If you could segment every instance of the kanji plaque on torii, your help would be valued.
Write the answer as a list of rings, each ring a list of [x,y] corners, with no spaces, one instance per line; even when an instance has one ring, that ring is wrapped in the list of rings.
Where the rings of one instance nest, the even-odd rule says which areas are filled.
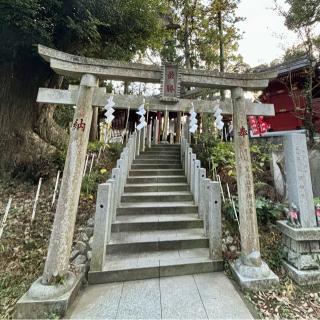
[[[161,101],[167,101],[178,102],[180,95],[180,86],[179,69],[178,65],[170,64],[167,63],[162,66],[163,70],[162,69],[161,90]]]

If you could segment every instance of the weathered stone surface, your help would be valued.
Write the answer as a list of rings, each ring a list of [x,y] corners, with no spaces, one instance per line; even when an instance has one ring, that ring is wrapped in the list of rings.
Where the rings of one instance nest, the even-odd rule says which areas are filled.
[[[221,199],[220,186],[218,182],[211,181],[207,186],[208,197],[209,205],[208,221],[209,227],[208,231],[209,241],[209,257],[214,260],[222,260],[222,242],[221,207]]]
[[[316,227],[310,228],[293,228],[289,226],[285,220],[281,220],[283,221],[277,221],[277,226],[281,232],[292,239],[299,241],[320,241],[320,228]]]
[[[91,236],[92,238],[93,233],[93,229],[94,231],[93,227],[86,227],[85,230],[85,232],[89,239],[90,239]]]
[[[93,240],[93,235],[89,240],[89,246],[92,250]]]
[[[83,231],[80,235],[80,240],[84,242],[87,242],[89,239],[88,235],[84,232]]]
[[[261,265],[258,267],[244,265],[240,258],[234,263],[230,263],[231,270],[233,274],[236,278],[240,285],[242,289],[247,290],[257,291],[262,290],[269,289],[279,284],[279,279],[270,269],[266,263],[262,261]]]
[[[320,284],[320,270],[309,270],[307,271],[303,270],[299,270],[287,262],[283,260],[282,264],[287,273],[288,273],[289,277],[293,279],[297,284],[302,285],[313,285]]]
[[[85,263],[87,259],[85,255],[78,255],[73,262],[75,265],[80,265]]]
[[[87,252],[87,259],[90,260],[92,259],[92,251],[91,250]]]
[[[65,290],[66,289],[61,290],[56,288],[56,286],[43,286],[48,292],[48,287],[53,287],[53,290],[50,295],[50,298],[43,296],[43,289],[36,290],[38,297],[40,294],[40,298],[35,298],[30,296],[30,290],[20,298],[16,305],[15,310],[14,319],[45,319],[49,318],[53,316],[61,318],[64,316],[68,308],[74,300],[81,286],[83,276],[81,275],[74,280],[71,287],[69,282],[64,282],[61,286],[69,289]],[[42,282],[40,277],[36,282],[39,284]],[[60,292],[64,292],[62,296]]]
[[[259,239],[257,219],[252,170],[248,133],[242,131],[247,129],[247,116],[245,108],[245,102],[243,88],[237,88],[231,90],[235,113],[233,115],[234,139],[236,162],[237,184],[239,203],[240,226],[241,244],[241,249],[242,255],[246,256],[256,251],[260,252],[260,248]]]
[[[70,259],[71,261],[75,259],[80,253],[80,251],[78,250],[73,250],[70,255]]]
[[[288,262],[299,270],[316,270],[320,268],[319,264],[315,261],[311,255],[302,254],[289,250],[287,256]]]
[[[315,211],[313,201],[313,193],[310,172],[306,139],[305,134],[290,134],[284,138],[284,147],[285,161],[288,196],[289,203],[294,203],[298,208],[300,212],[300,221],[302,227],[316,227],[316,222]]]
[[[317,283],[320,283],[320,232],[320,228],[298,228],[300,229],[293,228],[287,225],[286,221],[278,221],[278,226],[282,234],[282,243],[283,265],[289,276],[299,284],[305,285],[309,285]]]
[[[98,78],[89,74],[82,74],[81,79],[80,88],[77,101],[77,107],[74,114],[73,123],[85,123],[82,128],[77,127],[71,130],[69,143],[62,180],[56,210],[52,231],[49,244],[48,252],[43,274],[43,279],[44,283],[50,283],[53,277],[57,275],[63,276],[67,272],[69,264],[69,260],[72,244],[74,229],[80,194],[81,185],[88,143],[93,110],[92,109],[92,103],[94,88],[98,86]]]
[[[230,252],[234,253],[237,252],[237,247],[235,245],[231,245],[229,248]]]
[[[260,267],[261,265],[261,256],[260,252],[256,251],[254,251],[247,255],[243,255],[241,260],[244,265],[251,267]]]
[[[112,202],[111,195],[111,188],[112,184],[107,182],[103,184],[99,184],[98,188],[97,197],[95,219],[95,226],[93,238],[90,238],[89,245],[92,250],[92,254],[91,267],[92,271],[101,271],[105,263],[105,256],[106,246],[111,234],[111,225],[112,221],[111,202]]]
[[[86,243],[82,241],[78,241],[75,246],[75,249],[79,251],[81,254],[85,254],[87,250],[87,245]]]
[[[320,197],[320,150],[312,150],[309,155],[309,160],[311,177],[313,189],[313,193],[315,197]]]
[[[110,80],[122,80],[160,83],[162,67],[139,64],[127,63],[123,62],[89,58],[69,54],[40,45],[38,45],[38,52],[46,61],[50,61],[51,68],[55,70],[56,73],[77,78],[86,73],[95,75],[101,79]],[[245,74],[229,73],[221,73],[213,71],[186,69],[180,69],[181,84],[187,87],[193,87],[224,88],[228,89],[236,87],[241,87],[247,89],[262,89],[268,86],[269,79],[273,79],[276,75],[276,72],[249,73]]]
[[[233,243],[234,240],[232,236],[228,236],[225,240],[225,243],[228,245],[234,244]]]
[[[89,218],[87,222],[87,226],[90,227],[94,227],[94,218]]]
[[[277,152],[272,152],[270,164],[272,177],[276,191],[278,195],[283,198],[286,198],[286,183],[284,173],[284,164],[283,153]]]

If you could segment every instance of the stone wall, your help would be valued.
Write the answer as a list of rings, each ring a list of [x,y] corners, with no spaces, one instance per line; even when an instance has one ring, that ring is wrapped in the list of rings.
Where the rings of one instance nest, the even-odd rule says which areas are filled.
[[[299,241],[295,240],[284,234],[282,234],[283,258],[289,263],[299,270],[316,270],[320,269],[320,241]]]

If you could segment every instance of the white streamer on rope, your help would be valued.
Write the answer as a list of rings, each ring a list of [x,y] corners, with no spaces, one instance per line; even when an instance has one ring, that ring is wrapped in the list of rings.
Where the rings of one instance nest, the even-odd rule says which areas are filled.
[[[143,104],[139,107],[137,112],[135,113],[138,114],[140,116],[139,123],[137,127],[138,132],[139,131],[143,128],[147,126],[147,123],[145,117],[146,112],[145,107],[145,99],[143,99]]]
[[[197,114],[194,110],[194,106],[193,103],[191,103],[192,107],[190,111],[190,117],[189,132],[194,134],[197,129],[198,128],[196,116],[197,116]]]
[[[113,100],[113,95],[111,95],[107,102],[107,103],[103,109],[106,110],[105,114],[104,114],[106,118],[105,121],[107,124],[111,124],[112,122],[115,117],[113,114],[115,111],[116,110],[112,108],[116,105],[115,104]]]
[[[224,122],[222,120],[223,118],[221,114],[222,113],[222,109],[220,109],[219,106],[214,114],[215,119],[216,118],[215,122],[216,126],[219,130],[222,130],[224,126]]]

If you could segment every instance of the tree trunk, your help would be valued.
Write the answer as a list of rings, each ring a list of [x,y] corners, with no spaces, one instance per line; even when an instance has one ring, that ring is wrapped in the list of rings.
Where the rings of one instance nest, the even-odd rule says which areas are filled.
[[[0,134],[1,138],[0,143],[0,161],[0,176],[9,173],[13,169],[17,169],[20,165],[27,166],[38,159],[45,157],[49,157],[57,150],[52,144],[57,146],[62,145],[56,140],[58,136],[61,143],[63,135],[53,119],[54,106],[46,106],[37,104],[36,99],[39,86],[53,84],[52,81],[57,81],[62,79],[53,77],[53,72],[37,57],[23,62],[18,65],[10,64],[0,64]]]

